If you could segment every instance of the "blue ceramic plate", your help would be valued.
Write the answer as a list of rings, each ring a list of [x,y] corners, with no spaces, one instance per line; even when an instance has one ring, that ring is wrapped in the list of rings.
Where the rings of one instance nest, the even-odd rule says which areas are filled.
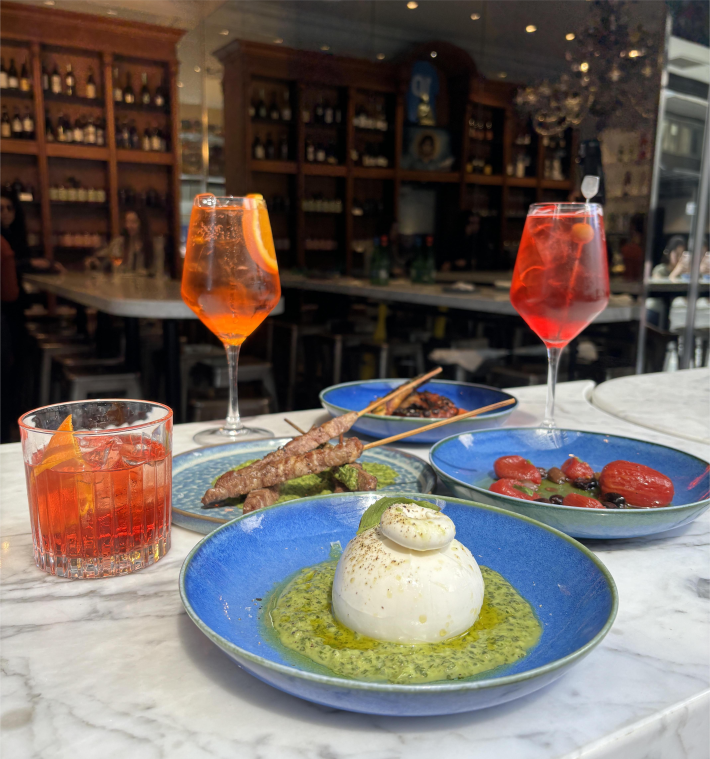
[[[433,446],[430,452],[430,461],[439,476],[455,494],[500,507],[535,519],[575,537],[604,539],[638,537],[676,528],[694,520],[710,506],[710,466],[703,460],[669,447],[620,436],[570,430],[548,430],[537,428],[507,428],[452,436]],[[521,455],[537,466],[548,468],[561,465],[569,455],[574,455],[589,463],[596,472],[609,462],[621,459],[643,464],[658,470],[673,480],[675,492],[671,507],[639,510],[600,510],[531,502],[490,492],[488,488],[495,478],[493,468],[494,461],[502,455]]]
[[[195,624],[246,671],[263,681],[290,694],[334,708],[381,715],[426,716],[464,712],[502,703],[528,694],[552,682],[587,655],[604,638],[615,618],[618,601],[614,580],[599,559],[579,543],[557,531],[533,521],[496,508],[445,497],[430,496],[455,522],[458,540],[471,549],[478,562],[502,574],[525,597],[538,614],[543,630],[540,641],[525,657],[509,667],[493,670],[465,680],[407,685],[368,682],[328,674],[311,662],[295,664],[293,654],[264,633],[263,602],[273,587],[298,570],[327,560],[333,541],[345,546],[355,534],[361,515],[379,497],[376,493],[342,494],[305,499],[247,514],[225,525],[202,540],[186,558],[179,577],[182,602]]]
[[[410,381],[405,379],[380,379],[345,383],[327,388],[320,393],[321,404],[333,417],[364,408],[377,398],[384,396],[400,385]],[[467,411],[515,398],[507,392],[489,386],[443,380],[432,380],[419,389],[441,394],[449,398],[459,407]],[[451,434],[501,426],[517,405],[517,401],[510,406],[459,422],[453,422],[441,428],[409,438],[408,444],[434,443]],[[438,420],[364,414],[353,426],[353,430],[377,439],[381,439],[430,424]]]
[[[206,535],[219,526],[241,515],[241,508],[234,506],[225,506],[207,510],[202,508],[201,498],[216,478],[228,470],[246,461],[260,458],[288,442],[291,438],[269,439],[199,448],[176,456],[173,460],[173,486],[172,501],[173,523]],[[376,492],[393,491],[416,493],[431,493],[436,483],[436,477],[432,469],[425,461],[397,449],[387,446],[363,452],[359,461],[387,464],[397,472],[398,478],[394,484]]]

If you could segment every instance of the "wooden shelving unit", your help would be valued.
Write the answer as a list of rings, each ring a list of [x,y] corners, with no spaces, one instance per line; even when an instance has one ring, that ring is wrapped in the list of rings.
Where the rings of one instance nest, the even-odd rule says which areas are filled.
[[[168,199],[165,209],[148,208],[152,234],[165,236],[166,256],[172,256],[174,272],[179,273],[180,218],[179,213],[180,183],[176,44],[184,32],[180,30],[3,1],[0,11],[2,57],[28,61],[33,90],[29,93],[3,91],[3,105],[33,108],[36,140],[3,139],[1,146],[3,182],[12,182],[15,178],[34,187],[39,203],[26,204],[29,230],[40,235],[42,251],[47,258],[61,260],[67,250],[52,242],[62,231],[99,233],[109,239],[121,233],[121,211],[118,198],[118,188],[129,185],[140,193],[152,188]],[[46,142],[45,110],[54,121],[60,111],[74,120],[76,114],[97,116],[105,121],[105,146]],[[168,136],[168,152],[148,152],[116,148],[116,119],[135,119],[139,129],[157,123]],[[137,94],[140,89],[139,72],[147,71],[152,92],[160,81],[168,95],[166,107],[119,104],[113,101],[113,69],[118,67],[122,85],[128,72]],[[49,188],[69,176],[86,186],[105,187],[107,204],[50,201]],[[54,94],[42,90],[42,64],[57,63],[63,78],[66,64],[71,63],[77,79],[78,95]],[[97,88],[97,99],[81,96],[88,69],[92,69]]]
[[[254,192],[288,199],[289,213],[271,213],[274,237],[289,242],[290,251],[276,249],[283,266],[317,267],[335,261],[349,274],[353,269],[353,248],[356,242],[388,231],[393,222],[399,222],[401,189],[405,185],[435,187],[437,192],[437,225],[448,230],[462,210],[482,208],[482,216],[498,219],[498,248],[501,255],[512,239],[520,236],[525,215],[518,210],[523,204],[543,200],[543,191],[555,192],[563,201],[572,189],[572,182],[544,179],[545,150],[534,135],[529,151],[532,157],[525,176],[510,176],[506,170],[520,149],[515,143],[521,126],[512,104],[516,85],[482,80],[466,51],[443,42],[420,45],[400,61],[379,63],[240,40],[235,40],[215,53],[224,66],[225,123],[232,125],[225,135],[226,193],[240,195]],[[413,64],[422,59],[437,67],[440,78],[441,125],[449,131],[455,162],[450,171],[409,170],[402,167],[405,120],[405,101]],[[252,149],[256,135],[288,146],[289,161],[255,159]],[[287,96],[293,117],[288,121],[248,113],[257,96],[269,107]],[[387,129],[364,129],[352,123],[357,111],[367,101],[386,117]],[[314,194],[343,200],[342,214],[304,213],[301,206]],[[304,123],[301,112],[323,104],[339,111],[340,123]],[[363,166],[353,158],[368,142],[387,156],[388,166]],[[321,141],[338,164],[307,161],[306,141]],[[305,242],[319,232],[338,241],[337,251],[315,252]],[[376,205],[382,211],[354,216],[352,210],[364,202]],[[471,170],[485,153],[488,165],[487,172]],[[481,126],[490,133],[485,140],[471,138]],[[429,55],[432,49],[438,50],[435,62]],[[576,147],[570,144],[570,157]]]

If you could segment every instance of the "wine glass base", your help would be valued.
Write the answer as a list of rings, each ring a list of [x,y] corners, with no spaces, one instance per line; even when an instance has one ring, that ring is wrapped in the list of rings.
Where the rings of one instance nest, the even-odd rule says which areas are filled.
[[[194,435],[193,439],[199,446],[208,446],[219,445],[268,438],[273,438],[274,434],[270,431],[262,428],[248,427],[245,426],[235,430],[224,427],[216,427],[201,431]]]

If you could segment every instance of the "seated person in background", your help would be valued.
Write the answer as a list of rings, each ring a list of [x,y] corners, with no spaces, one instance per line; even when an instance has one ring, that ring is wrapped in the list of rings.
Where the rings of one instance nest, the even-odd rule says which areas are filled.
[[[670,274],[670,279],[674,281],[680,279],[685,275],[689,276],[691,272],[692,260],[692,255],[690,251],[684,251],[677,264]],[[703,242],[700,265],[700,277],[710,275],[710,255],[707,242]]]
[[[668,242],[663,252],[661,262],[654,267],[651,275],[652,279],[665,279],[669,278],[671,273],[677,265],[685,249],[686,243],[685,238],[680,235],[674,235]]]
[[[125,211],[123,231],[120,236],[111,240],[107,246],[86,259],[84,263],[87,268],[108,268],[108,263],[112,262],[126,272],[146,273],[154,276],[163,273],[164,263],[164,254],[162,250],[155,251],[150,233],[149,224],[144,211],[142,209]]]
[[[14,254],[13,258],[18,278],[25,273],[33,273],[54,272],[63,270],[62,266],[43,257],[32,257],[28,243],[24,213],[21,204],[12,190],[3,187],[0,193],[0,218],[2,237]]]
[[[641,246],[642,239],[642,235],[638,230],[633,230],[629,240],[622,246],[620,251],[625,267],[624,274],[624,278],[628,280],[638,280],[642,279],[644,260],[644,252]]]

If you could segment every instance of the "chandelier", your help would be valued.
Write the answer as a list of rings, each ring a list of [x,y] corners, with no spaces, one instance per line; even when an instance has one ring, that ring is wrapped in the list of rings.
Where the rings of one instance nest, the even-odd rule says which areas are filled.
[[[649,32],[640,25],[631,23],[630,4],[622,0],[595,0],[591,5],[588,22],[575,34],[574,47],[565,54],[571,71],[552,84],[548,81],[520,89],[516,96],[516,104],[521,111],[531,117],[534,129],[541,135],[559,134],[569,127],[578,125],[588,113],[596,117],[607,117],[614,115],[620,121],[654,117],[656,109],[657,91],[650,81],[660,69],[660,35]]]

